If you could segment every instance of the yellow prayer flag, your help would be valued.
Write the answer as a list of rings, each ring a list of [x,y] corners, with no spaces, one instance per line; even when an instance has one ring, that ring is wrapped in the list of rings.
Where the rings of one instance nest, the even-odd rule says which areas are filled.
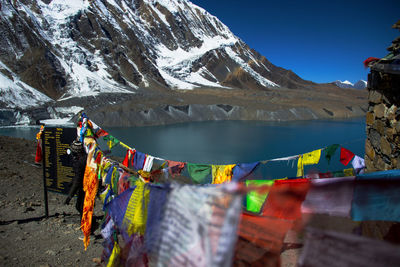
[[[123,221],[124,226],[127,228],[127,232],[130,236],[134,233],[144,235],[147,218],[147,208],[149,200],[149,195],[150,191],[148,187],[145,186],[145,183],[140,180],[136,181],[136,187],[132,194],[127,207]]]
[[[297,177],[303,177],[304,175],[304,165],[307,165],[318,164],[321,154],[321,149],[319,149],[299,156],[298,162]]]
[[[213,179],[212,184],[221,184],[225,182],[230,182],[232,178],[232,175],[233,169],[236,165],[237,164],[233,164],[231,165],[212,165],[212,177]]]
[[[304,174],[303,157],[301,154],[298,159],[297,170],[297,177],[302,177]]]
[[[114,241],[114,247],[111,254],[108,262],[107,267],[115,267],[120,266],[120,257],[121,249],[116,241],[115,243]]]
[[[307,165],[318,164],[318,163],[320,159],[321,153],[321,149],[320,149],[307,153],[303,154],[303,165]]]
[[[354,176],[354,169],[352,168],[348,168],[350,169],[344,169],[343,172],[346,177],[349,176]]]

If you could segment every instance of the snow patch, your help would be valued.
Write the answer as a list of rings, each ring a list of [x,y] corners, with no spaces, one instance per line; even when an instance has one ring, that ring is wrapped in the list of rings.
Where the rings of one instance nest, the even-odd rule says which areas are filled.
[[[17,75],[15,74],[0,61],[0,69],[6,69],[11,76],[11,79],[7,76],[0,72],[0,97],[1,101],[5,103],[9,108],[16,108],[18,107],[24,109],[37,106],[53,101],[53,100],[29,85],[21,81]]]
[[[40,120],[41,125],[42,124],[49,125],[75,125],[73,124],[75,123],[70,121],[71,118],[63,118],[61,119],[54,119]]]
[[[87,0],[67,0],[69,1],[61,0],[52,0],[48,5],[42,2],[43,1],[38,1],[38,5],[42,6],[42,11],[44,8],[47,12],[47,14],[54,18],[58,20],[64,20],[69,17],[74,15],[80,11],[89,7],[91,1]]]
[[[238,64],[248,73],[260,84],[263,86],[268,87],[280,87],[279,85],[265,78],[255,71],[234,52],[231,47],[225,47],[225,50],[228,55]]]

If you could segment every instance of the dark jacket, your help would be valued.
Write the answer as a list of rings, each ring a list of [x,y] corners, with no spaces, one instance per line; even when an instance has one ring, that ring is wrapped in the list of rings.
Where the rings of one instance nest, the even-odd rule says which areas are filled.
[[[79,189],[83,189],[83,181],[86,164],[87,156],[86,152],[81,142],[75,140],[75,141],[71,143],[70,148],[71,152],[70,157],[72,162],[72,166],[74,170],[75,174],[75,175],[72,181],[72,185],[69,192],[68,197],[66,202],[68,203],[71,198],[77,193]]]

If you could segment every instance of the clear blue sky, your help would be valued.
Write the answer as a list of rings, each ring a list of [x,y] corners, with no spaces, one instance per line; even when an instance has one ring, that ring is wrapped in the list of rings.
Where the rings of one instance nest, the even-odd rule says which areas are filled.
[[[400,0],[367,0],[351,1],[293,0],[192,0],[193,3],[205,9],[229,27],[233,33],[254,49],[263,55],[275,65],[291,70],[304,79],[320,83],[338,80],[348,80],[354,83],[360,79],[367,80],[368,71],[363,66],[363,61],[370,56],[383,57],[388,53],[387,48],[396,37],[400,35],[400,31],[390,28],[394,23],[400,19]]]

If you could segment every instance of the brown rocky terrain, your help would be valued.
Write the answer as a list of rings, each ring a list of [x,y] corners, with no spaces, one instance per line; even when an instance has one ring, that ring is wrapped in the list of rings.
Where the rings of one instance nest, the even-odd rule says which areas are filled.
[[[49,218],[44,216],[45,212],[43,188],[43,172],[42,167],[34,164],[36,141],[0,136],[0,243],[1,247],[0,256],[0,266],[96,266],[92,259],[101,257],[102,248],[99,230],[95,231],[95,235],[91,237],[91,244],[85,252],[82,241],[78,239],[81,235],[79,214],[75,209],[75,198],[71,201],[70,205],[64,205],[65,195],[48,192]],[[101,204],[96,205],[95,216],[102,217]]]
[[[222,120],[246,120],[279,121],[325,119],[339,119],[364,116],[368,106],[367,90],[345,89],[329,84],[322,84],[315,88],[294,89],[280,88],[260,90],[225,89],[206,88],[191,90],[164,90],[148,89],[140,91],[133,95],[126,95],[117,104],[107,105],[99,98],[93,98],[86,102],[81,99],[71,99],[66,102],[57,103],[59,105],[74,105],[85,104],[85,110],[94,121],[99,121],[105,126],[124,126],[155,125],[193,121]]]

